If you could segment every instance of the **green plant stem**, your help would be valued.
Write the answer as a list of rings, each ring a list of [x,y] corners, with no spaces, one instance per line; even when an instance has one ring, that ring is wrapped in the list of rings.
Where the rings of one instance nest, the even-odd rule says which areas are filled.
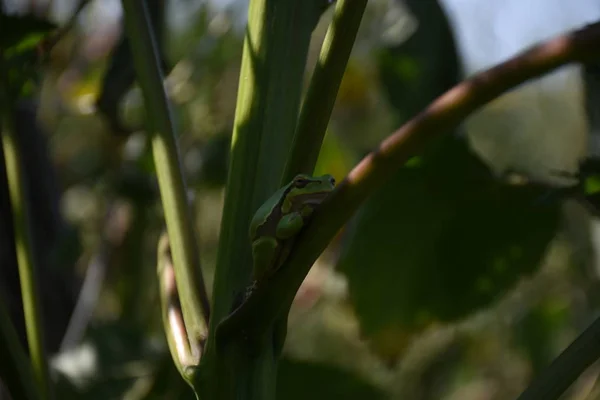
[[[188,204],[186,190],[176,138],[177,136],[168,99],[164,89],[160,60],[147,9],[144,0],[122,0],[126,31],[130,40],[136,73],[145,101],[151,135],[153,152],[165,217],[174,260],[177,286],[181,301],[186,327],[189,337],[200,337],[206,335],[206,325],[209,319],[210,308],[205,285],[201,270],[192,217]]]
[[[259,341],[253,348],[244,341],[245,332],[238,332],[234,340],[217,346],[218,339],[215,330],[220,320],[227,316],[243,297],[251,282],[252,261],[249,231],[250,219],[259,206],[279,187],[297,123],[305,67],[312,31],[327,2],[322,0],[295,2],[284,0],[250,0],[248,24],[245,37],[231,151],[231,160],[228,177],[213,294],[213,314],[205,353],[202,358],[200,378],[209,392],[208,398],[267,399],[274,397],[276,362],[270,340]]]
[[[519,396],[517,400],[552,400],[559,399],[561,396],[582,373],[600,357],[600,318],[598,318],[578,337],[553,361],[551,365],[539,374],[524,392]]]
[[[579,30],[553,39],[532,48],[497,66],[474,76],[456,86],[434,101],[430,106],[383,141],[377,149],[366,156],[316,211],[308,225],[298,236],[293,255],[272,279],[272,284],[260,287],[229,317],[219,324],[218,333],[222,336],[228,336],[245,329],[256,326],[267,326],[288,309],[297,290],[314,262],[337,232],[373,191],[379,187],[430,140],[443,133],[452,131],[468,116],[482,106],[509,90],[529,80],[540,76],[570,62],[593,60],[600,45],[600,22]]]
[[[236,296],[243,292],[250,282],[252,264],[248,233],[249,221],[262,202],[280,187],[286,160],[289,153],[298,116],[304,72],[312,30],[323,9],[318,1],[292,2],[285,0],[252,0],[249,6],[248,23],[244,44],[231,150],[231,160],[228,177],[213,296],[213,308],[214,322],[210,327],[208,348],[213,349],[211,336],[218,321],[230,313]]]
[[[42,332],[41,313],[36,276],[35,259],[29,205],[23,167],[19,151],[27,151],[27,149],[19,149],[18,141],[15,130],[14,113],[14,100],[10,94],[11,87],[8,81],[7,72],[4,68],[2,51],[0,51],[0,80],[1,84],[0,110],[2,114],[2,144],[4,153],[7,179],[13,219],[14,234],[26,329],[29,351],[36,383],[43,399],[53,399],[53,394],[49,378],[47,358]]]
[[[334,15],[323,42],[318,61],[312,76],[309,88],[304,100],[297,125],[289,158],[287,162],[282,185],[292,180],[295,175],[299,173],[312,174],[317,161],[338,92],[368,0],[337,0]],[[287,332],[287,313],[284,313],[276,323],[275,333],[276,353],[280,352],[283,346]]]
[[[337,0],[335,14],[323,42],[319,58],[311,79],[310,85],[303,104],[295,134],[291,154],[286,166],[283,183],[290,181],[298,173],[312,173],[317,160],[344,73],[368,0]]]

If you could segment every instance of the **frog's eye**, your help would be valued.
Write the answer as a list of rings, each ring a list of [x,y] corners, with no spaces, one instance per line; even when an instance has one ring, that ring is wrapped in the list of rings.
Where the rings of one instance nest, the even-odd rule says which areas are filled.
[[[297,177],[294,181],[294,186],[298,188],[305,188],[311,181],[308,179],[301,177]]]

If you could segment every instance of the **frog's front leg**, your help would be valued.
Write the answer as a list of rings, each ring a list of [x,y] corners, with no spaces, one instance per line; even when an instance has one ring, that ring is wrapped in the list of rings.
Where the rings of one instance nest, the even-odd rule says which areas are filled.
[[[269,236],[258,237],[252,244],[253,262],[253,277],[255,281],[259,281],[274,267],[273,264],[275,263],[278,256],[279,246],[278,240]]]
[[[304,225],[304,220],[302,215],[297,212],[293,212],[282,217],[277,225],[276,232],[276,237],[281,240],[285,240],[290,238],[294,236],[301,230]]]

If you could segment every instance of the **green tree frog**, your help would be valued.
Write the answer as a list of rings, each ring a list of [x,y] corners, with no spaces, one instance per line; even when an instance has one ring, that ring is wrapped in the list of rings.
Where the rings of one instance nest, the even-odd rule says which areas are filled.
[[[253,277],[256,283],[269,277],[283,264],[290,252],[295,238],[315,210],[334,188],[335,180],[330,174],[319,177],[312,177],[308,175],[297,175],[290,183],[280,189],[263,204],[255,213],[250,223],[250,236],[252,244],[253,266]]]

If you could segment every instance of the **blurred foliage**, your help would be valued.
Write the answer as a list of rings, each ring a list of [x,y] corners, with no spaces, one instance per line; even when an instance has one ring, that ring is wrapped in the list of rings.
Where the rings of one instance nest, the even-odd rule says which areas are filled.
[[[301,326],[323,303],[332,309],[327,339],[306,335],[301,346],[313,350],[313,359],[283,357],[278,374],[278,398],[387,398],[402,377],[420,387],[419,396],[398,395],[393,398],[477,398],[477,383],[488,398],[503,385],[516,392],[531,370],[540,371],[559,350],[557,332],[569,331],[577,288],[561,291],[541,280],[539,291],[549,294],[539,305],[534,298],[509,307],[519,322],[494,332],[481,329],[477,340],[436,338],[432,355],[419,349],[418,361],[405,355],[429,334],[483,313],[501,321],[493,312],[523,276],[539,281],[539,270],[549,244],[558,232],[560,201],[545,198],[545,189],[499,181],[462,137],[450,131],[418,157],[411,159],[382,189],[374,193],[345,231],[342,243],[335,241],[321,261],[331,270],[335,257],[349,287],[325,277],[305,291],[317,306],[296,312],[295,319]],[[154,266],[156,239],[163,223],[150,146],[138,131],[144,120],[143,103],[136,89],[127,41],[112,31],[91,32],[83,23],[57,44],[62,60],[43,58],[50,63],[40,112],[51,114],[50,151],[60,180],[61,210],[77,230],[70,234],[82,238],[83,250],[67,240],[55,251],[80,255],[78,270],[85,277],[88,260],[103,255],[105,279],[97,278],[101,297],[91,308],[92,319],[79,346],[57,355],[59,398],[191,399],[193,395],[171,363],[160,329]],[[339,182],[359,158],[394,127],[401,124],[458,81],[460,65],[450,27],[437,1],[372,1],[343,81],[315,174],[331,173]],[[189,196],[198,217],[203,263],[210,284],[214,267],[223,191],[229,160],[231,122],[234,114],[243,34],[235,7],[219,8],[212,3],[172,2],[187,18],[187,24],[162,26],[164,1],[154,0],[148,2],[163,44],[163,65],[169,73],[166,83],[181,130],[180,145],[183,166],[192,191]],[[36,93],[33,79],[40,70],[39,43],[57,27],[41,17],[1,15],[0,46],[11,51],[15,77],[30,94]],[[380,41],[386,13],[402,2],[418,23],[417,30],[399,42]],[[345,342],[358,343],[357,330],[370,349],[347,346],[346,353],[325,362],[318,346],[345,350]],[[93,41],[114,35],[111,55],[95,58],[90,55]],[[553,270],[555,281],[568,281],[566,258],[558,258],[565,268]],[[46,290],[51,294],[67,280],[45,279]],[[341,367],[347,358],[370,367]],[[318,52],[321,31],[316,29],[313,60]],[[94,19],[98,10],[87,10]]]
[[[336,182],[340,182],[351,168],[356,157],[345,147],[339,137],[332,134],[327,134],[324,139],[320,155],[316,164],[314,174],[317,176],[329,173],[336,179]]]
[[[284,358],[279,364],[277,398],[282,399],[299,400],[309,397],[313,399],[382,399],[386,398],[381,391],[363,381],[359,378],[337,368],[310,362],[295,361]]]
[[[28,195],[27,206],[32,217],[31,232],[33,246],[37,260],[35,267],[40,283],[39,292],[47,350],[53,352],[57,351],[75,303],[77,280],[73,275],[73,265],[81,250],[76,231],[63,220],[60,210],[60,198],[55,171],[48,153],[47,133],[36,117],[39,104],[34,99],[44,64],[50,50],[48,44],[57,30],[57,26],[43,18],[27,15],[6,15],[3,8],[0,12],[0,84],[3,92],[0,99],[2,130],[7,126],[14,129],[16,144],[23,165],[25,191]],[[0,298],[5,304],[22,344],[26,349],[25,328],[15,246],[15,239],[5,164],[4,148],[0,148],[0,263]]]
[[[92,327],[88,333],[87,338],[81,345],[57,358],[54,363],[63,378],[58,384],[59,398],[70,399],[84,398],[89,399],[115,399],[119,398],[142,399],[164,398],[195,399],[194,395],[179,375],[165,350],[148,339],[147,332],[140,330],[140,326],[121,320]]]
[[[408,7],[418,21],[419,25],[414,33],[399,45],[385,46],[379,50],[377,56],[380,78],[386,90],[387,97],[397,116],[396,119],[401,123],[411,118],[419,112],[435,98],[458,82],[460,78],[460,67],[453,36],[448,22],[437,0],[429,1],[410,0],[405,2]]]
[[[538,267],[549,242],[554,236],[558,221],[558,203],[545,204],[537,201],[544,192],[525,186],[511,186],[494,179],[487,168],[468,149],[464,140],[448,135],[417,159],[401,170],[389,183],[386,189],[376,193],[362,209],[353,227],[338,267],[348,275],[351,297],[360,319],[363,334],[369,337],[390,336],[389,330],[399,338],[391,343],[382,343],[384,355],[393,357],[403,350],[406,336],[417,333],[433,322],[457,320],[488,305],[514,285],[523,274],[530,274]]]
[[[544,302],[527,313],[515,331],[515,337],[517,345],[521,347],[531,361],[532,368],[535,374],[539,372],[552,361],[551,353],[554,354],[556,343],[552,333],[557,331],[568,319],[568,309],[564,304],[564,299],[549,299]]]
[[[3,68],[8,79],[4,84],[9,84],[11,95],[15,97],[25,95],[32,95],[34,90],[34,84],[38,77],[42,59],[46,54],[46,49],[44,48],[45,40],[50,32],[56,31],[56,25],[42,18],[38,18],[30,15],[21,16],[15,15],[6,15],[0,7],[0,47],[3,57]]]
[[[124,96],[135,81],[135,72],[133,66],[133,60],[128,38],[123,34],[112,53],[110,59],[110,63],[102,80],[103,84],[101,91],[97,100],[97,110],[107,118],[115,134],[120,134],[124,135],[130,132],[121,120],[119,113],[119,107]],[[165,22],[164,13],[165,0],[147,0],[145,2],[147,11],[151,21],[154,34],[156,38],[162,38],[164,34],[164,26]],[[164,72],[166,75],[168,71],[167,65],[163,57],[162,61]],[[163,53],[162,46],[163,40],[158,41],[160,46],[159,53]]]
[[[7,15],[1,7],[0,12],[0,46],[6,51],[17,53],[22,52],[26,49],[35,48],[44,36],[56,28],[56,25],[45,18],[39,18],[33,15]]]

